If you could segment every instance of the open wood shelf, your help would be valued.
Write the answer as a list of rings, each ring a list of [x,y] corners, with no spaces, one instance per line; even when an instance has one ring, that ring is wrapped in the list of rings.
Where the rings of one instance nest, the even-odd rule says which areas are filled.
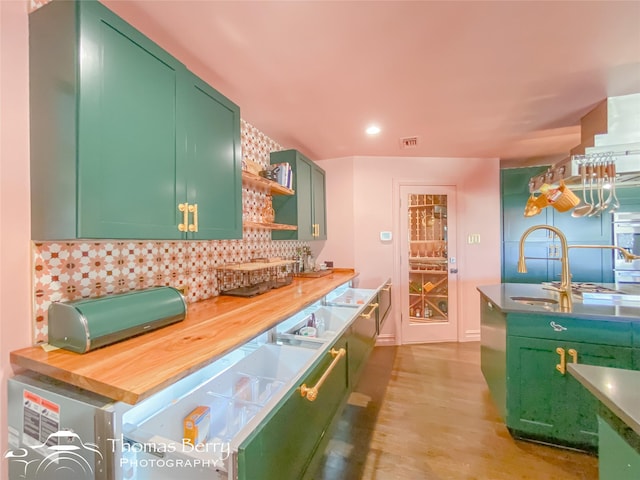
[[[259,222],[245,221],[244,220],[243,225],[244,228],[257,228],[275,230],[285,230],[294,231],[298,229],[298,227],[294,225]]]
[[[295,191],[291,189],[285,187],[281,185],[276,182],[272,181],[260,176],[244,170],[242,172],[242,177],[243,181],[249,184],[261,186],[268,187],[273,195],[294,195]]]

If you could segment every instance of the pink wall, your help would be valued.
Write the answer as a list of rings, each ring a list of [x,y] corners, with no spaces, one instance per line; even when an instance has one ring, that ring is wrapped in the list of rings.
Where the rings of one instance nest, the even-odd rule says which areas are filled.
[[[366,288],[376,287],[389,277],[396,286],[400,284],[397,248],[399,217],[393,208],[396,192],[393,187],[400,182],[420,182],[426,185],[452,185],[457,187],[457,214],[458,298],[458,337],[460,341],[479,340],[480,323],[479,300],[476,285],[500,283],[500,208],[499,159],[449,158],[406,158],[350,157],[317,162],[327,173],[328,241],[311,247],[320,259],[340,259],[360,272],[359,286]],[[387,323],[380,340],[389,343],[399,343],[396,333],[400,331],[399,289],[395,288],[393,319]],[[393,242],[380,242],[379,231],[392,231]],[[467,236],[472,233],[480,235],[481,244],[467,245]]]
[[[30,272],[29,159],[28,74],[28,26],[26,1],[0,1],[0,219],[0,370],[1,374],[0,411],[0,452],[3,457],[7,447],[6,380],[14,374],[9,361],[9,351],[31,345],[30,321],[31,309]],[[8,478],[7,463],[3,458],[0,478]]]

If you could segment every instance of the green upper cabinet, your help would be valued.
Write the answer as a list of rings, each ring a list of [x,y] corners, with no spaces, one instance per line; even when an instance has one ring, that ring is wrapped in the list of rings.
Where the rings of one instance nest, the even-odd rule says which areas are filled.
[[[196,238],[241,238],[240,133],[239,108],[192,75],[181,63],[97,1],[75,2],[54,1],[30,14],[30,55],[32,238],[40,240],[87,238],[175,239]],[[184,217],[177,207],[182,203],[198,204],[199,232],[181,232],[177,227]],[[223,200],[206,191],[225,184]],[[226,211],[212,218],[212,209]],[[191,225],[195,221],[194,212],[188,212]]]
[[[616,195],[620,203],[620,208],[616,211],[621,212],[636,212],[640,211],[640,186],[627,186],[623,183],[619,183],[616,191]]]
[[[271,153],[271,164],[284,163],[289,163],[292,169],[293,177],[292,187],[295,192],[293,196],[279,196],[273,198],[273,207],[276,213],[275,223],[294,225],[298,227],[296,231],[272,231],[273,240],[326,240],[326,209],[325,186],[325,171],[296,150],[286,150]]]
[[[242,192],[240,130],[240,115],[239,108],[206,83],[187,71],[187,85],[183,92],[186,97],[185,101],[179,103],[179,125],[185,127],[177,138],[185,138],[186,158],[178,164],[184,168],[184,178],[186,182],[186,190],[181,198],[186,198],[190,205],[197,205],[198,227],[197,232],[189,233],[191,239],[231,239],[242,238]],[[189,223],[194,226],[193,211]]]

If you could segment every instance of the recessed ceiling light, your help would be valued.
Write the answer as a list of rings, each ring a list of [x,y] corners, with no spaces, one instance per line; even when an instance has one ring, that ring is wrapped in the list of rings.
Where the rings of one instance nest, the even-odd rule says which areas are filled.
[[[379,126],[375,125],[369,125],[371,126],[367,127],[366,132],[368,135],[376,135],[376,134],[380,133],[381,130]]]

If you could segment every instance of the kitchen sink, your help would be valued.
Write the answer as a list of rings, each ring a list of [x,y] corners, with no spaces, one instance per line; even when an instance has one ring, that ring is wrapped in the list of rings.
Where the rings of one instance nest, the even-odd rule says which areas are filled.
[[[557,300],[549,298],[530,297],[524,296],[515,296],[510,299],[516,302],[527,305],[533,306],[537,306],[546,307],[550,308],[558,304]]]

